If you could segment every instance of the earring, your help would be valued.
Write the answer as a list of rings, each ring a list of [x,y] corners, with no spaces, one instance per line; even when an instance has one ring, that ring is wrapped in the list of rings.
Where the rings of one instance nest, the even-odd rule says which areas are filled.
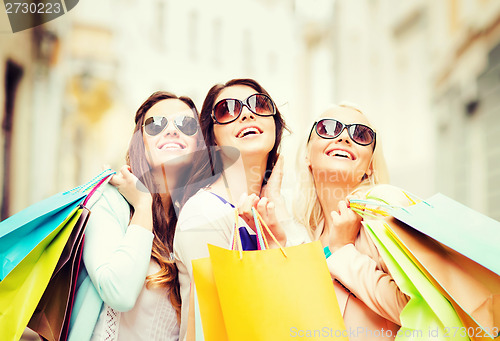
[[[361,181],[363,181],[368,180],[371,185],[374,186],[375,184],[374,179],[373,172],[370,172],[370,175],[369,175],[365,173],[362,178]]]

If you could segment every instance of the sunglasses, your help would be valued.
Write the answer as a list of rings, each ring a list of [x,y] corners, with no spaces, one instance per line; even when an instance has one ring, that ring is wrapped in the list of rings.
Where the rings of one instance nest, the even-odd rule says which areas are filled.
[[[366,146],[367,145],[374,144],[373,148],[375,148],[376,133],[373,129],[365,125],[361,124],[345,124],[337,120],[329,118],[325,118],[315,122],[310,132],[307,142],[309,142],[313,130],[315,130],[318,136],[325,139],[332,139],[336,138],[346,129],[351,140],[360,145]]]
[[[146,119],[143,125],[145,133],[150,136],[155,136],[161,133],[168,125],[168,118],[161,116],[154,116]],[[195,118],[188,116],[178,116],[173,119],[173,123],[176,128],[185,135],[189,136],[193,136],[198,130],[198,124]]]
[[[212,112],[212,118],[215,123],[220,124],[227,124],[232,122],[239,118],[242,112],[244,106],[248,108],[254,114],[265,117],[274,115],[277,112],[274,104],[270,97],[264,94],[254,94],[242,101],[238,99],[224,99],[218,102],[215,105]]]

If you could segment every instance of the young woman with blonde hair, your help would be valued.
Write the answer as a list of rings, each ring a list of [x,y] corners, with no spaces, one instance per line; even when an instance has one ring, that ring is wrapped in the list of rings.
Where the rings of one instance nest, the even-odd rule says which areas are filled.
[[[302,164],[301,170],[300,193],[295,204],[296,219],[307,228],[313,240],[321,240],[327,256],[327,262],[334,284],[340,307],[351,340],[394,339],[400,324],[399,315],[409,299],[397,286],[373,243],[361,224],[362,218],[349,208],[349,198],[356,196],[362,197],[371,191],[393,202],[404,203],[404,199],[388,186],[374,186],[388,182],[388,175],[380,144],[374,131],[364,114],[352,105],[335,105],[326,110],[313,125],[305,146],[305,155],[299,160]]]

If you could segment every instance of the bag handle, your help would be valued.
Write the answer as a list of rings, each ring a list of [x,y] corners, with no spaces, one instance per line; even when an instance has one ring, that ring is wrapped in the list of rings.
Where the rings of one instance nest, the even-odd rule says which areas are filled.
[[[262,227],[264,227],[273,240],[279,247],[282,253],[285,257],[286,258],[288,257],[286,252],[281,244],[276,238],[263,219],[260,214],[256,211],[254,207],[252,207],[252,212],[254,219],[256,223],[256,227],[258,238],[262,239],[266,249],[270,249],[268,244],[267,239],[264,234],[264,231]]]
[[[97,184],[104,178],[106,178],[111,175],[115,174],[116,172],[109,168],[100,173],[92,179],[86,183],[82,185],[76,187],[63,193],[63,194],[72,193],[76,193],[78,192],[83,193],[94,187]]]
[[[382,199],[371,195],[367,195],[366,199],[351,199],[349,202],[349,207],[358,214],[363,217],[368,216],[375,218],[379,215],[386,217],[391,215],[390,210],[401,209],[408,212],[403,206],[399,206],[391,205]],[[434,207],[429,203],[415,195],[401,189],[401,191],[411,203],[412,206],[420,202],[422,202],[430,207]],[[385,208],[386,210],[380,209]]]
[[[112,173],[107,175],[98,182],[92,189],[85,199],[83,203],[83,206],[86,206],[89,200],[93,195],[99,187],[107,181],[110,177],[116,173],[116,172],[113,171]]]
[[[258,250],[264,250],[269,249],[269,246],[266,238],[265,238],[263,229],[259,219],[256,214],[256,210],[252,207],[252,213],[254,221],[256,227]]]
[[[239,251],[240,257],[240,261],[243,257],[243,247],[241,241],[241,239],[238,226],[239,216],[238,209],[236,206],[234,209],[235,218],[235,222],[233,228],[233,236],[232,245],[231,249],[234,250],[238,249]]]

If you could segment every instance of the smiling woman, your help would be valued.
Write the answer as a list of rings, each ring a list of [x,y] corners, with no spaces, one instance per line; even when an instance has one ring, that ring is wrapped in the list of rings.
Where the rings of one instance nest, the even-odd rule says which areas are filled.
[[[127,165],[114,175],[109,184],[102,188],[102,195],[92,207],[92,214],[87,225],[83,258],[85,266],[79,279],[80,284],[73,311],[69,340],[178,340],[179,332],[180,300],[177,269],[171,258],[175,228],[177,220],[175,204],[179,199],[174,190],[185,186],[187,170],[193,161],[193,153],[203,145],[203,139],[199,130],[197,111],[191,99],[160,91],[152,94],[139,108],[135,116],[135,128],[127,154]]]
[[[209,256],[207,244],[230,248],[231,236],[235,222],[234,210],[236,205],[234,198],[241,198],[238,207],[255,206],[267,221],[276,221],[275,210],[277,198],[264,188],[269,179],[275,177],[276,173],[271,174],[278,159],[278,153],[283,131],[286,127],[283,118],[267,91],[255,81],[250,79],[236,79],[223,84],[217,84],[210,89],[205,99],[200,117],[200,123],[211,158],[209,161],[201,159],[195,161],[188,185],[203,183],[202,188],[186,202],[180,214],[174,241],[174,254],[179,273],[179,278],[182,303],[181,326],[181,340],[186,336],[190,286],[193,276],[191,260]],[[308,237],[305,229],[298,230],[288,226],[286,230],[278,224],[269,223],[269,226],[283,245],[296,245],[306,241]],[[254,235],[253,224],[243,214],[238,224],[249,234]]]
[[[364,114],[357,108],[345,105],[329,107],[313,125],[304,147],[306,154],[302,160],[304,168],[300,191],[296,201],[295,210],[297,219],[307,227],[315,240],[321,240],[327,255],[327,264],[334,282],[334,287],[347,329],[357,331],[356,335],[349,335],[350,340],[371,340],[373,336],[359,331],[374,331],[382,339],[394,339],[400,324],[399,315],[409,298],[400,290],[392,278],[376,247],[365,231],[361,223],[362,218],[349,208],[348,199],[353,196],[364,196],[374,185],[388,182],[384,159],[381,152],[380,143],[376,144],[376,133]]]

